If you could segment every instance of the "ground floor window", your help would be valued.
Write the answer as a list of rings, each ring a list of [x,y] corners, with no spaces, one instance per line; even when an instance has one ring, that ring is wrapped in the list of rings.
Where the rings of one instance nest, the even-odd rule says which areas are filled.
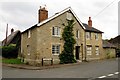
[[[99,55],[99,47],[97,45],[95,48],[96,52],[95,50],[96,55]]]
[[[92,46],[87,46],[87,55],[92,55]]]
[[[60,45],[52,45],[52,54],[55,55],[59,55],[60,53]]]

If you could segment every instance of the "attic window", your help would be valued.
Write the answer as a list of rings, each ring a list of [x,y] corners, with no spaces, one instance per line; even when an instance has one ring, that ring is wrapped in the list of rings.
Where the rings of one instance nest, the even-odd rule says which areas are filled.
[[[28,30],[27,37],[30,38],[31,36],[31,32],[32,31]]]
[[[76,38],[79,38],[79,30],[77,30],[76,33]]]
[[[67,18],[68,20],[72,20],[72,14],[69,12],[67,12]]]

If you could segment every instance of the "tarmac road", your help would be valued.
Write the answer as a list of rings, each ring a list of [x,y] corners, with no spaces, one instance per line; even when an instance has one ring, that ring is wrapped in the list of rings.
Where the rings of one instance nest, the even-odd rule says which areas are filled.
[[[51,69],[37,70],[31,70],[19,69],[15,68],[7,67],[6,66],[2,67],[2,77],[5,78],[87,78],[91,79],[100,78],[118,78],[119,73],[118,68],[118,60],[116,59],[111,59],[107,60],[94,61],[88,62],[82,62],[82,63],[78,65],[68,66],[56,68]]]

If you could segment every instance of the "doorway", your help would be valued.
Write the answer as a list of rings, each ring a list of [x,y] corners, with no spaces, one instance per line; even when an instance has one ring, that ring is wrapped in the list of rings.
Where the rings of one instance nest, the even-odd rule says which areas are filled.
[[[76,59],[79,60],[79,56],[80,50],[80,46],[76,46]]]

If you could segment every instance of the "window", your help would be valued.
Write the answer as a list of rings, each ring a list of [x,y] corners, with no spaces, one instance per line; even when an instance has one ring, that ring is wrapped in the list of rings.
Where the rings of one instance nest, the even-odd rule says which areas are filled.
[[[52,31],[52,35],[55,36],[59,36],[60,38],[60,28],[58,27],[53,27]]]
[[[77,30],[76,33],[76,38],[79,38],[79,30]]]
[[[86,39],[91,39],[91,32],[86,32]]]
[[[98,33],[95,33],[95,39],[98,40]]]
[[[95,50],[97,51],[95,51],[96,55],[99,55],[99,47],[97,45]]]
[[[67,18],[68,20],[72,20],[72,14],[69,12],[67,12]]]
[[[87,46],[87,55],[92,55],[92,46]]]
[[[32,31],[28,30],[27,35],[28,39],[29,38],[31,37],[31,32]]]
[[[59,55],[60,53],[60,45],[52,45],[52,54],[55,55],[55,54]]]

